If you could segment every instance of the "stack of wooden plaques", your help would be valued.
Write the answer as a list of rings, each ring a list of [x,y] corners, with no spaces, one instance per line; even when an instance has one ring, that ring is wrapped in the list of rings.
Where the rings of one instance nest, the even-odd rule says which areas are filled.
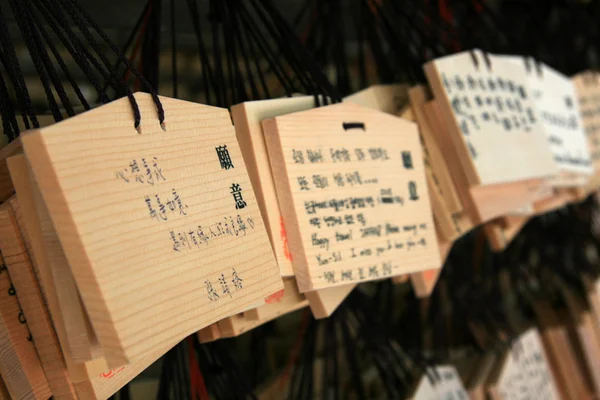
[[[3,261],[0,271],[1,385],[12,397],[107,398],[186,336],[197,333],[201,342],[236,336],[292,311],[309,307],[315,319],[329,317],[359,283],[390,278],[399,283],[410,279],[418,296],[430,295],[453,242],[480,224],[496,251],[506,247],[530,217],[582,199],[599,189],[600,142],[597,138],[600,95],[597,74],[587,72],[570,79],[544,65],[519,57],[489,54],[476,50],[434,60],[424,66],[429,86],[377,85],[348,97],[341,103],[323,106],[311,95],[243,103],[228,110],[161,97],[167,118],[159,125],[151,95],[135,94],[142,122],[136,130],[129,100],[122,99],[59,123],[29,132],[0,150],[0,249]],[[591,366],[600,350],[591,333],[598,321],[574,298],[567,309],[585,354],[590,385],[600,389],[600,379]],[[536,304],[551,365],[563,350],[557,343],[567,334],[552,325],[559,318]],[[492,358],[486,358],[476,382],[495,377],[495,393],[502,393],[502,371],[490,368]],[[565,384],[557,384],[560,392],[584,393]],[[506,363],[508,358],[500,355],[494,362]]]
[[[22,135],[23,154],[18,155],[20,144],[16,141],[3,149],[4,156],[16,192],[0,206],[0,247],[4,259],[2,279],[7,307],[2,307],[4,347],[11,349],[13,356],[1,361],[3,381],[12,397],[21,398],[23,389],[36,398],[107,398],[185,337],[220,320],[265,303],[265,299],[281,290],[283,285],[227,110],[161,97],[168,119],[163,127],[159,126],[151,96],[139,93],[135,97],[142,116],[141,130],[136,131],[128,99],[123,99],[54,125]]]
[[[455,226],[455,233],[451,228],[450,221],[460,221],[460,211],[464,212],[467,230],[476,224],[483,224],[491,245],[496,250],[503,250],[532,216],[547,212],[571,202],[583,200],[595,186],[591,177],[595,170],[590,154],[593,154],[593,113],[580,114],[578,97],[587,99],[589,107],[593,108],[593,85],[583,85],[582,78],[570,79],[547,66],[522,57],[494,55],[475,50],[437,59],[424,66],[433,97],[430,101],[424,88],[413,89],[411,98],[413,109],[426,144],[428,136],[444,150],[443,155],[432,157],[432,162],[444,158],[451,177],[442,176],[444,168],[434,168],[436,185],[432,185],[432,207],[443,239],[453,241],[461,226]],[[459,200],[457,205],[452,199],[448,177],[452,183]]]

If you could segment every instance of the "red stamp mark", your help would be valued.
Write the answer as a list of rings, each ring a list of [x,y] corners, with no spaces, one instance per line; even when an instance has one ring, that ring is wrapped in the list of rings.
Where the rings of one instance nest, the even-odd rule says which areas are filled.
[[[270,304],[279,303],[283,297],[284,295],[284,289],[281,289],[281,290],[265,298],[265,302],[268,304]]]
[[[431,269],[423,272],[423,276],[426,281],[430,281],[435,279],[437,276],[437,272],[439,272],[435,269]]]
[[[107,372],[100,374],[100,377],[105,379],[109,379],[113,377],[125,369],[125,367],[121,367],[117,369],[112,369]]]
[[[290,261],[292,261],[292,256],[290,250],[289,251],[288,240],[284,222],[282,215],[280,218],[280,232],[281,238],[283,242],[283,249],[285,257]]]

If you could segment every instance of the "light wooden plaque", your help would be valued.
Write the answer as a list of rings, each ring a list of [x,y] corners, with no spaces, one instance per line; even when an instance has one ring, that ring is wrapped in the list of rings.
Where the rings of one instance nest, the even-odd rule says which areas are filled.
[[[0,374],[12,399],[31,398],[45,400],[50,397],[52,393],[34,345],[23,313],[17,298],[17,293],[10,278],[4,259],[0,255]]]
[[[485,55],[480,51],[474,50],[440,58],[425,65],[425,72],[441,111],[444,120],[449,126],[455,147],[458,151],[470,185],[492,185],[551,176],[558,172],[544,134],[538,127],[536,118],[530,119],[528,113],[534,111],[531,97],[524,86],[526,78],[519,67],[491,55]],[[486,64],[486,58],[491,60],[490,70]],[[509,105],[514,103],[514,109],[509,109]]]
[[[236,133],[261,211],[282,276],[286,277],[294,275],[291,253],[284,221],[280,209],[280,205],[270,164],[263,131],[261,121],[265,119],[296,112],[312,109],[315,105],[313,96],[297,96],[299,97],[265,100],[241,103],[232,107],[232,118],[236,129]],[[321,318],[328,317],[340,305],[352,288],[340,289],[328,288],[314,291],[308,297],[313,312]]]
[[[424,106],[428,117],[433,123],[437,135],[448,161],[447,165],[451,172],[459,195],[470,220],[478,223],[482,223],[512,213],[516,210],[529,205],[540,197],[540,193],[544,191],[547,183],[547,179],[530,179],[516,182],[484,185],[471,185],[460,163],[460,153],[452,150],[453,135],[450,130],[443,127],[442,109],[437,101],[430,101]],[[462,218],[460,213],[454,218],[458,224]]]
[[[177,343],[171,343],[166,346],[154,349],[147,354],[132,362],[126,365],[107,370],[94,376],[88,381],[77,383],[74,385],[80,399],[105,400],[109,398],[132,380],[177,344]]]
[[[262,120],[289,113],[307,110],[314,107],[314,96],[301,96],[289,98],[257,101],[241,103],[232,107],[231,114],[242,153],[257,199],[282,276],[286,277],[294,274],[285,226],[279,207],[275,186],[261,124]]]
[[[139,93],[135,95],[142,117],[140,133],[134,128],[131,107],[127,99],[121,99],[49,127],[27,133],[22,137],[23,147],[76,281],[78,289],[109,366],[118,367],[185,337],[214,322],[259,302],[283,286],[227,110],[161,97],[166,114],[165,131],[159,125],[150,95]]]
[[[416,122],[418,113],[422,117],[422,109],[417,110],[409,104],[409,85],[399,84],[397,85],[375,85],[347,97],[344,100],[396,116],[412,122]],[[450,240],[457,237],[460,227],[450,215],[445,204],[444,195],[438,177],[435,172],[432,164],[431,153],[441,158],[441,154],[435,143],[426,141],[425,136],[431,132],[424,132],[429,126],[418,124],[420,136],[427,183],[438,240],[442,237]],[[442,267],[408,275],[398,275],[393,278],[394,283],[399,284],[411,279],[415,291],[419,297],[425,297],[431,294]],[[417,101],[425,98],[423,93],[418,92]],[[432,148],[431,152],[427,146],[429,144]],[[421,117],[420,121],[427,124]],[[451,196],[455,195],[453,188]]]
[[[497,58],[511,62],[523,70],[526,77],[526,82],[539,118],[539,124],[547,138],[547,142],[560,173],[567,173],[574,177],[581,176],[588,179],[593,172],[593,167],[584,126],[581,117],[576,89],[571,79],[540,61],[535,69],[531,69],[527,74],[525,63],[521,57],[504,56]],[[575,180],[569,185],[569,179],[558,179],[555,186],[561,187],[578,185],[582,182]]]
[[[588,193],[597,189],[600,184],[600,74],[593,71],[585,71],[573,77],[572,81],[577,93],[579,106],[582,120],[586,134],[592,165],[594,170],[594,175],[589,179],[587,190]]]
[[[59,344],[33,269],[17,219],[21,219],[21,213],[15,195],[0,207],[0,247],[13,284],[19,296],[19,301],[30,331],[40,360],[53,395],[58,398],[73,399],[77,398],[75,391],[71,383]]]
[[[75,382],[88,380],[90,375],[94,375],[107,369],[106,361],[102,359],[101,349],[82,306],[76,286],[65,256],[36,184],[31,182],[30,172],[23,154],[9,157],[8,164],[25,224],[25,230],[30,240],[33,265],[58,337],[71,378]],[[88,363],[85,367],[81,364],[94,358],[99,360],[95,363]],[[60,282],[59,286],[54,284]]]
[[[431,121],[427,118],[427,114],[424,108],[426,104],[430,101],[429,97],[424,86],[416,86],[410,89],[409,94],[410,99],[415,118],[420,130],[424,146],[427,150],[431,166],[435,176],[434,183],[447,208],[450,213],[458,213],[463,212],[463,205],[455,187],[446,160],[439,144],[436,140],[436,136],[432,131]],[[463,232],[458,232],[459,236]]]
[[[540,336],[536,329],[529,329],[517,338],[503,357],[495,376],[491,377],[488,386],[489,391],[493,399],[501,400],[520,399],[524,398],[541,400],[552,399],[557,400],[561,398],[555,384],[554,379],[548,363]]]
[[[42,200],[37,185],[31,181],[31,175],[22,154],[9,158],[8,163],[17,194],[24,221],[28,231],[34,256],[34,267],[37,273],[40,285],[43,290],[50,315],[61,346],[71,381],[76,382],[85,382],[108,369],[106,361],[103,357],[95,356],[95,360],[83,362],[87,357],[92,356],[100,349],[96,339],[92,340],[96,345],[91,349],[89,337],[96,337],[88,322],[81,321],[86,326],[82,327],[72,320],[78,316],[82,319],[87,316],[81,303],[74,279],[68,265],[46,207]],[[61,282],[60,286],[54,283]]]
[[[290,241],[296,278],[301,292],[405,274],[439,267],[439,259],[417,128],[414,124],[390,115],[349,103],[342,103],[263,121],[268,150],[284,220]]]
[[[417,400],[450,399],[467,399],[468,396],[458,373],[455,367],[450,365],[436,365],[438,366],[428,367],[429,374],[423,374],[410,399]]]

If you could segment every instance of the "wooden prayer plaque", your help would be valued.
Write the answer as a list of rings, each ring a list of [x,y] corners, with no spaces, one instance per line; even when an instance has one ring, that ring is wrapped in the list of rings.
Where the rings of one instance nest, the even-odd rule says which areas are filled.
[[[41,363],[53,395],[58,398],[71,399],[77,398],[74,388],[71,384],[61,349],[43,298],[23,237],[27,236],[22,222],[19,226],[17,219],[21,219],[20,210],[15,195],[0,207],[0,247],[13,284],[19,296],[19,302],[22,308],[23,315],[26,319]]]
[[[420,380],[410,399],[415,400],[450,399],[467,399],[468,396],[456,368],[450,365],[438,365],[440,366],[428,367],[429,372],[423,375]]]
[[[96,375],[87,381],[78,383],[74,385],[80,399],[105,400],[114,394],[131,381],[143,371],[171,349],[176,343],[170,343],[169,345],[155,349],[129,364],[107,370]]]
[[[315,100],[313,96],[302,96],[289,98],[257,101],[241,103],[232,107],[231,113],[237,136],[248,172],[251,181],[256,195],[257,200],[282,276],[293,276],[294,274],[285,226],[279,207],[274,181],[269,161],[264,137],[261,122],[264,119],[295,112],[307,110],[313,108]]]
[[[48,308],[63,354],[71,382],[85,382],[108,369],[106,361],[101,355],[101,350],[80,299],[75,282],[50,217],[35,182],[31,182],[31,175],[23,154],[8,158],[8,164],[19,202],[19,204],[28,235],[34,268]],[[92,361],[84,361],[94,357]],[[59,286],[54,284],[60,282]]]
[[[30,398],[47,400],[52,394],[26,322],[25,317],[18,302],[17,293],[10,278],[4,259],[0,255],[0,373],[10,395],[13,399]]]
[[[284,221],[280,209],[280,205],[269,160],[261,121],[265,119],[310,109],[316,104],[313,96],[300,96],[297,97],[247,102],[232,106],[232,118],[236,129],[236,133],[248,171],[267,230],[282,276],[286,277],[294,276],[292,257]],[[322,318],[328,317],[345,298],[352,288],[341,290],[330,288],[312,292],[308,297],[312,311]]]
[[[450,214],[463,212],[463,205],[455,187],[451,173],[439,143],[436,140],[436,135],[430,130],[437,127],[436,123],[432,126],[425,110],[425,105],[428,100],[428,95],[424,86],[417,86],[410,89],[409,94],[411,104],[422,138],[424,147],[427,149],[427,155],[431,166],[433,181],[435,188],[447,209]],[[460,228],[456,228],[456,235],[462,235]]]
[[[349,103],[343,103],[278,117],[263,122],[267,146],[286,228],[300,292],[382,278],[440,267],[440,262],[426,182],[418,133],[415,124],[381,112]]]
[[[518,67],[513,66],[508,62],[500,64],[498,59],[491,55],[486,55],[476,49],[471,52],[465,52],[440,58],[426,64],[425,71],[446,122],[451,125],[456,148],[460,151],[461,159],[471,185],[489,185],[543,177],[554,175],[557,171],[542,130],[534,129],[537,119],[530,117],[534,107],[530,95],[524,86],[525,78]],[[486,65],[485,59],[492,59],[491,71]]]
[[[250,307],[282,287],[280,276],[227,110],[161,97],[166,114],[165,131],[159,125],[150,95],[139,93],[135,95],[142,117],[140,133],[136,131],[128,98],[121,99],[49,127],[27,133],[22,138],[25,153],[48,209],[86,309],[109,366],[117,368],[159,348],[163,348],[218,320]]]
[[[573,83],[578,97],[581,116],[585,131],[592,164],[594,172],[588,183],[588,192],[595,190],[600,186],[600,76],[597,72],[589,71],[585,71],[572,78]]]
[[[415,122],[420,110],[414,110],[409,103],[409,87],[403,83],[396,85],[375,85],[346,97],[343,101],[349,101],[362,106],[397,116],[408,121]],[[456,230],[460,230],[457,224],[452,221],[443,198],[442,190],[439,185],[439,181],[432,167],[430,152],[426,144],[423,125],[418,124],[420,135],[428,190],[430,198],[435,225],[438,237],[449,238],[456,238]],[[397,284],[405,282],[410,279],[417,295],[424,298],[429,295],[434,287],[440,272],[440,269],[434,269],[407,275],[398,275],[393,278],[393,282]],[[436,145],[430,141],[429,145]],[[437,150],[436,146],[433,151]]]
[[[533,103],[539,118],[539,124],[547,138],[547,142],[560,173],[557,177],[551,180],[552,186],[563,187],[568,187],[584,185],[593,172],[593,167],[584,126],[580,112],[576,89],[571,79],[543,63],[538,63],[537,67],[531,69],[526,75],[527,89],[533,99]],[[505,56],[504,58],[525,70],[525,63],[521,57]]]
[[[48,308],[72,382],[88,381],[91,375],[95,375],[107,369],[107,365],[101,354],[101,350],[81,302],[72,274],[52,223],[35,182],[31,182],[30,172],[24,156],[20,154],[9,158],[8,163],[25,227],[21,230],[28,233],[28,247],[36,274]],[[87,361],[95,358],[94,362]],[[59,286],[54,284],[60,282]]]
[[[550,399],[557,400],[561,398],[555,385],[553,376],[546,358],[545,353],[541,339],[536,329],[531,329],[519,336],[519,337],[505,354],[489,384],[489,391],[493,400],[506,400],[526,398],[543,400]]]

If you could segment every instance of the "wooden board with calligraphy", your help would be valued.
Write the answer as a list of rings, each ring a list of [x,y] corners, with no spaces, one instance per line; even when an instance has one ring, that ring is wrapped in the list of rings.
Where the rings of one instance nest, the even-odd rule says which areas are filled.
[[[281,271],[281,275],[285,277],[294,275],[294,274],[285,226],[279,207],[275,185],[272,174],[261,123],[263,119],[314,108],[314,97],[308,96],[248,102],[233,106],[231,110],[232,119],[235,127],[236,133],[248,171],[274,252]]]
[[[475,50],[441,58],[426,64],[425,71],[435,97],[441,119],[448,128],[449,144],[456,152],[455,161],[448,164],[453,168],[461,166],[466,182],[459,184],[466,210],[481,223],[503,215],[531,203],[536,196],[544,178],[555,175],[558,170],[538,121],[532,99],[526,88],[526,77],[519,67],[500,58]],[[474,210],[464,200],[465,189],[473,200]]]
[[[464,167],[472,185],[487,185],[511,182],[554,175],[557,170],[555,166],[543,132],[535,128],[537,119],[531,97],[527,91],[524,73],[509,62],[504,62],[500,65],[501,60],[491,55],[474,50],[436,59],[424,67],[437,100],[442,103],[444,119],[453,126],[460,135],[456,135],[456,145],[464,156]],[[486,65],[491,58],[490,65]]]
[[[588,191],[596,190],[600,185],[600,73],[592,71],[585,71],[573,77],[572,81],[576,91],[582,120],[587,138],[587,142],[594,173],[588,184]]]
[[[300,292],[382,278],[440,267],[440,260],[432,218],[417,128],[414,124],[397,117],[349,103],[343,103],[274,118],[263,122],[267,146],[292,253],[293,261]]]
[[[140,133],[135,130],[129,100],[121,99],[49,127],[30,132],[22,137],[25,154],[49,211],[84,304],[109,366],[118,367],[178,340],[218,320],[246,309],[282,288],[282,282],[227,110],[161,97],[167,117],[163,131],[156,118],[155,106],[148,94],[139,93],[135,95],[142,118]]]
[[[537,399],[541,400],[552,399],[560,399],[550,367],[548,363],[540,336],[536,329],[530,329],[515,340],[499,365],[495,375],[491,380],[489,389],[491,396],[494,400],[502,400]]]
[[[276,259],[283,277],[294,276],[294,272],[290,247],[284,220],[280,210],[280,205],[270,164],[261,122],[265,119],[310,109],[316,104],[313,96],[299,96],[297,97],[246,102],[233,106],[231,111],[237,137],[248,171],[267,230]],[[354,287],[345,288],[328,288],[314,291],[306,294],[315,318],[325,318],[331,315]]]
[[[545,134],[555,162],[560,172],[551,182],[553,186],[566,187],[585,184],[592,173],[593,169],[585,128],[581,117],[576,89],[571,79],[543,63],[538,63],[535,67],[530,68],[528,72],[524,72],[527,78],[527,91],[533,99],[533,103],[539,120],[539,124]],[[528,63],[520,57],[504,56],[499,58],[505,59],[526,71]]]
[[[398,84],[396,85],[375,85],[347,97],[344,100],[396,116],[411,122],[415,122],[417,115],[422,110],[413,108],[409,103],[410,95],[407,85]],[[430,149],[434,152],[438,150],[434,143],[425,141],[424,126],[418,123],[428,190],[430,197],[434,221],[438,238],[454,238],[456,230],[460,231],[458,224],[451,222],[447,210],[438,178],[433,169],[431,158]],[[433,269],[408,275],[398,275],[393,278],[394,283],[402,283],[410,279],[418,297],[426,297],[430,295],[437,281],[441,268]],[[445,253],[441,249],[442,265],[445,259]],[[435,154],[441,158],[441,154]],[[440,167],[446,172],[445,168]],[[455,195],[454,191],[450,192]]]
[[[414,393],[410,398],[412,400],[443,400],[447,399],[462,400],[467,400],[469,397],[464,387],[456,368],[450,365],[440,365],[427,368],[427,373],[422,376]]]

